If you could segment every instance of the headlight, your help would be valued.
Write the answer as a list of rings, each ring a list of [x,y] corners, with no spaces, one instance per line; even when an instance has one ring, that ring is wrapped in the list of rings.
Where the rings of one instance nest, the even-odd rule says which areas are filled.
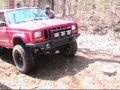
[[[43,35],[42,34],[39,30],[39,32],[35,32],[34,35],[35,38],[39,38]]]
[[[76,30],[77,29],[76,25],[72,25],[71,28],[72,30]]]

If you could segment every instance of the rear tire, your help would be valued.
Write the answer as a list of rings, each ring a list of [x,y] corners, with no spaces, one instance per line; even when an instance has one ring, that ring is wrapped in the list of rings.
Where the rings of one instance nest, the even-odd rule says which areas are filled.
[[[75,42],[73,42],[69,44],[64,47],[65,48],[60,49],[60,53],[63,55],[68,56],[74,56],[77,51],[77,43]]]
[[[33,57],[30,51],[26,48],[21,45],[17,45],[13,48],[13,52],[12,53],[14,62],[18,70],[23,73],[27,73],[32,69],[34,65],[32,64],[34,64],[33,59]]]

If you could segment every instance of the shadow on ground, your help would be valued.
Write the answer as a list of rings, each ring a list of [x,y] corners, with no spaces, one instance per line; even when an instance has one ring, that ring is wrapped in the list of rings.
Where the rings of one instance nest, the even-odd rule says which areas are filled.
[[[88,66],[88,64],[95,62],[93,61],[89,60],[91,61],[86,60],[86,58],[78,56],[72,57],[65,57],[61,55],[57,54],[59,55],[49,56],[43,56],[37,59],[37,63],[38,62],[36,67],[36,71],[34,72],[33,70],[33,73],[29,74],[31,77],[43,79],[48,80],[57,80],[63,77],[67,76],[71,76],[76,74]]]
[[[95,61],[108,62],[115,62],[119,63],[119,61],[117,61],[110,59],[98,58],[89,58],[92,57],[86,54],[88,53],[84,51],[78,51],[75,57],[65,57],[59,54],[51,56],[47,55],[48,56],[42,56],[37,58],[36,61],[36,67],[28,74],[27,75],[29,76],[37,79],[48,80],[54,81],[64,77],[67,76],[71,76],[76,74],[88,67],[88,65],[94,63]],[[6,51],[6,54],[3,54],[1,57],[2,60],[6,62],[14,65],[13,60],[12,62],[12,58],[11,51]],[[16,71],[14,72],[17,72],[17,68]]]
[[[0,89],[3,90],[3,89],[6,90],[13,90],[7,86],[0,83]]]

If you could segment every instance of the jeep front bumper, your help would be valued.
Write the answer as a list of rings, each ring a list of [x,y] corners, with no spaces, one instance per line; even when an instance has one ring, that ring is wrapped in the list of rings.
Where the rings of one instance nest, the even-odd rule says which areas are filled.
[[[64,45],[71,43],[76,41],[77,37],[81,34],[74,34],[76,35],[72,35],[68,37],[58,39],[50,40],[38,43],[32,44],[34,43],[27,43],[26,45],[27,47],[40,48],[42,50],[46,50],[51,49]]]

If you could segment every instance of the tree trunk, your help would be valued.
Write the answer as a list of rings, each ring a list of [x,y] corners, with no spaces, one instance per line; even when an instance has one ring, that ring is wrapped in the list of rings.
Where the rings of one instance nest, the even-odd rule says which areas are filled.
[[[14,7],[14,0],[9,0],[9,9],[13,9]]]
[[[38,0],[37,5],[37,6],[41,8],[41,0]]]
[[[54,9],[54,0],[52,0],[51,7],[53,11]]]
[[[67,15],[66,14],[66,10],[65,6],[66,4],[66,0],[63,0],[63,16]]]

